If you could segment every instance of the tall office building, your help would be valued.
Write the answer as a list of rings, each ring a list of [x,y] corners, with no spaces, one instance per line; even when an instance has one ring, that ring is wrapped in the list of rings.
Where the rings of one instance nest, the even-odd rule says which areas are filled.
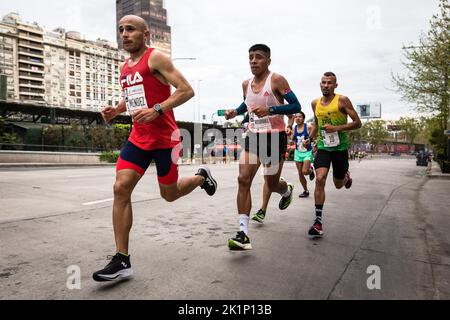
[[[163,0],[116,0],[117,26],[121,18],[126,15],[136,15],[145,19],[150,27],[150,34],[151,46],[156,48],[168,55],[171,56],[171,27],[167,25],[167,10],[165,9]],[[119,33],[117,39],[119,47],[121,47],[121,43]]]

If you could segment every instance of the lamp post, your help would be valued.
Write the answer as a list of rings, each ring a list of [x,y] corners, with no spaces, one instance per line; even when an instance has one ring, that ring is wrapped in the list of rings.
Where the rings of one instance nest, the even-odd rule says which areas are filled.
[[[195,153],[197,152],[195,151],[200,152],[201,161],[203,162],[203,150],[201,140],[202,142],[202,130],[201,125],[199,129],[196,123],[197,112],[196,109],[196,102],[194,99],[194,113],[193,111],[194,117],[193,121],[194,125],[194,159],[199,155]],[[172,59],[172,62],[177,61],[184,60],[191,61],[195,61],[198,59],[195,57],[178,57]],[[200,131],[200,135],[198,132],[196,131]],[[198,148],[198,145],[200,145],[200,148]]]

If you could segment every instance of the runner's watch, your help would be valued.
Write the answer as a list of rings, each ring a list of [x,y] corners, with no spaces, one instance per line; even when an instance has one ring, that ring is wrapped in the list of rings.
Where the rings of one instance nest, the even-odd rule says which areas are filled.
[[[157,104],[155,105],[154,106],[154,110],[156,111],[162,116],[164,112],[163,111],[161,105],[162,104]]]
[[[275,107],[270,107],[269,110],[269,115],[274,115],[275,113]]]

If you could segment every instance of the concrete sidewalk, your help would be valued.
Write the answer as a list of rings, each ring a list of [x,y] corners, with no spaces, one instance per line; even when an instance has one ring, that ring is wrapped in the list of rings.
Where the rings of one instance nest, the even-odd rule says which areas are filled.
[[[439,164],[433,160],[431,170],[427,171],[428,177],[434,179],[443,179],[450,180],[450,174],[448,173],[442,173],[442,169],[441,171]]]

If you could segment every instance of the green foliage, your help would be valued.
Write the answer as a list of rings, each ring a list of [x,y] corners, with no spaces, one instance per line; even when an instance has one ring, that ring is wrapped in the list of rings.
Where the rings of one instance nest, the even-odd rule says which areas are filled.
[[[443,160],[445,161],[439,161],[439,164],[441,168],[443,174],[444,173],[450,173],[450,161]]]
[[[403,63],[409,73],[405,76],[395,75],[392,76],[393,82],[397,90],[402,96],[405,101],[415,104],[416,108],[419,112],[426,113],[439,116],[442,121],[440,125],[442,133],[446,127],[449,114],[450,96],[449,92],[450,56],[450,6],[447,0],[440,0],[440,13],[433,16],[430,22],[430,29],[428,33],[420,37],[419,44],[420,45],[404,48],[404,56],[407,60]]]
[[[353,130],[348,132],[348,137],[351,144],[359,144],[366,143],[368,139],[368,127],[365,125],[363,125],[360,129],[356,130]]]
[[[43,129],[43,144],[49,146],[51,146],[64,145],[63,140],[63,130],[61,126],[48,126]]]
[[[408,142],[412,144],[416,141],[415,140],[422,128],[423,124],[421,121],[415,118],[403,117],[401,117],[395,124],[400,127],[402,132],[405,136]]]
[[[113,151],[111,152],[103,152],[100,156],[100,160],[103,162],[113,163],[117,163],[118,159],[120,155],[120,152]]]
[[[49,146],[64,146],[74,148],[80,148],[94,151],[109,150],[120,150],[129,136],[130,130],[130,126],[124,125],[117,125],[112,127],[96,126],[88,126],[72,125],[71,127],[55,126],[48,126],[43,129],[43,144]]]
[[[382,120],[375,120],[367,122],[364,126],[364,130],[366,130],[367,134],[367,139],[370,144],[374,146],[376,146],[384,142],[390,135],[386,127],[386,121]]]

